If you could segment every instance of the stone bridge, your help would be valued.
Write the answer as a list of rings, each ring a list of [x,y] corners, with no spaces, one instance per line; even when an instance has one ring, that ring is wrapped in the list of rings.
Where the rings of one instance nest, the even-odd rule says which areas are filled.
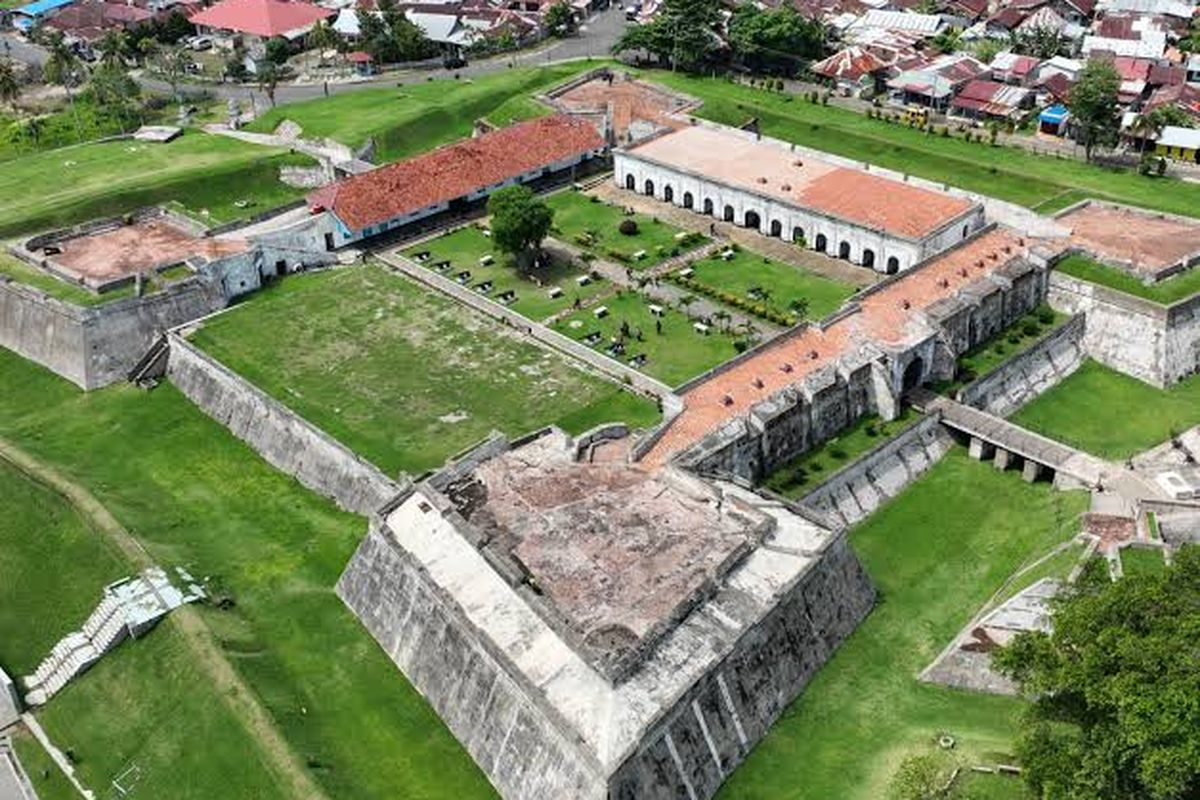
[[[991,459],[998,470],[1021,465],[1023,478],[1030,482],[1043,478],[1050,479],[1067,478],[1091,488],[1100,486],[1107,471],[1107,463],[1090,455],[1030,431],[999,417],[923,389],[912,391],[909,396],[915,407],[927,413],[936,414],[943,425],[967,439],[970,456],[978,460]]]

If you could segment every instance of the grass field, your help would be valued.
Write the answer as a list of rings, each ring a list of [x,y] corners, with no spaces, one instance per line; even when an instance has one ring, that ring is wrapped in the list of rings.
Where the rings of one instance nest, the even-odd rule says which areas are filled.
[[[621,337],[622,326],[627,324],[632,336],[625,338],[626,352],[619,358],[625,362],[641,354],[647,355],[642,371],[674,387],[735,356],[734,337],[715,328],[707,335],[698,333],[687,315],[670,308],[665,308],[661,317],[654,316],[648,307],[654,302],[634,291],[622,291],[592,309],[586,309],[559,320],[552,326],[565,335],[580,341],[591,334],[600,333],[600,340],[592,347],[603,353],[613,340]],[[601,306],[608,309],[608,315],[598,319],[593,312]],[[661,334],[655,325],[661,321]],[[636,335],[639,330],[642,337],[639,342]]]
[[[659,416],[650,400],[630,401],[618,386],[582,372],[558,356],[520,340],[501,327],[376,266],[294,277],[251,298],[236,310],[214,318],[193,337],[196,344],[389,473],[403,470],[416,474],[440,465],[450,456],[484,438],[495,428],[515,436],[554,422],[572,421],[572,433],[580,420],[618,421],[607,416],[619,413],[635,428],[653,424]]]
[[[1099,262],[1085,255],[1074,253],[1056,264],[1055,269],[1077,278],[1104,286],[1165,305],[1179,301],[1200,292],[1200,268],[1194,268],[1160,282],[1148,285],[1126,272]]]
[[[93,306],[124,297],[132,296],[134,289],[133,285],[129,284],[116,290],[99,294],[59,279],[21,262],[7,253],[0,251],[0,275],[4,275],[16,281],[36,288],[62,301],[82,306]]]
[[[766,478],[764,483],[769,489],[791,499],[798,499],[814,489],[824,480],[868,451],[893,437],[919,420],[921,415],[906,406],[896,420],[884,421],[876,416],[864,417],[839,435],[777,469]]]
[[[1166,390],[1162,390],[1089,360],[1065,380],[1018,411],[1012,418],[1013,422],[1103,458],[1123,459],[1163,442],[1178,432],[1200,423],[1200,376],[1191,377]]]
[[[622,209],[590,198],[590,196],[571,191],[563,191],[548,198],[547,203],[554,211],[554,235],[568,243],[585,249],[602,258],[621,263],[635,270],[645,269],[656,265],[675,254],[698,247],[706,238],[698,235],[688,237],[685,244],[677,237],[684,232],[645,214],[625,215]],[[637,233],[630,235],[620,234],[618,227],[626,219],[632,219],[637,225]],[[632,257],[640,250],[646,255],[639,260]]]
[[[150,393],[124,385],[86,394],[42,369],[0,349],[0,433],[91,490],[160,563],[187,565],[233,602],[227,609],[198,608],[228,660],[310,773],[331,798],[420,798],[424,800],[484,800],[494,797],[485,780],[432,712],[333,593],[333,586],[365,530],[365,520],[341,512],[270,467],[166,383]],[[97,790],[107,790],[111,770],[135,760],[148,775],[135,796],[171,798],[214,797],[271,798],[288,796],[266,771],[260,749],[180,647],[172,619],[148,637],[116,652],[57,698],[42,719],[53,738],[74,750],[84,778]],[[85,585],[92,565],[58,557],[54,563],[65,583],[78,574]]]
[[[801,98],[742,86],[721,78],[695,78],[663,71],[642,71],[645,78],[672,86],[705,101],[698,115],[720,122],[739,125],[756,116],[763,134],[988,195],[1048,212],[1089,196],[1193,216],[1200,216],[1200,184],[1141,176],[1132,172],[1039,155],[1011,147],[998,147],[922,133],[905,126],[869,119],[864,114],[835,107],[809,103]]]
[[[1120,556],[1123,576],[1130,576],[1156,574],[1163,571],[1166,565],[1162,551],[1158,549],[1135,547],[1125,547],[1120,552]]]
[[[266,113],[249,126],[250,131],[271,132],[285,119],[297,122],[303,129],[305,137],[330,137],[352,147],[358,147],[371,138],[375,139],[377,161],[390,161],[409,156],[470,135],[475,120],[485,116],[496,124],[505,124],[550,112],[531,99],[532,95],[558,84],[587,67],[579,64],[515,69],[471,80],[442,80],[408,83],[403,86],[363,90],[281,106]]]
[[[836,311],[855,290],[853,286],[825,278],[802,268],[778,262],[749,251],[739,249],[729,261],[717,256],[694,262],[690,267],[695,271],[690,280],[721,293],[732,294],[741,300],[740,308],[763,306],[776,314],[787,316],[793,323],[799,319],[794,302],[803,301],[807,302],[805,318],[820,319]]]
[[[226,138],[189,131],[170,144],[148,144],[117,141],[49,151],[7,162],[0,172],[0,236],[10,236],[127,211],[171,200],[180,200],[196,213],[208,211],[207,219],[213,224],[231,221],[295,199],[303,193],[278,181],[278,167],[287,164],[311,164],[306,156],[287,154]],[[248,199],[252,205],[239,209],[234,203]]]
[[[78,793],[40,745],[29,732],[19,729],[12,736],[13,747],[24,769],[34,784],[40,800],[78,800]]]
[[[518,299],[507,306],[535,321],[541,321],[558,312],[571,308],[575,300],[584,300],[611,289],[611,284],[601,279],[593,280],[585,286],[580,286],[576,279],[585,275],[580,269],[558,262],[529,276],[518,270],[511,257],[493,248],[491,240],[476,226],[468,226],[409,248],[404,251],[410,258],[426,250],[432,255],[422,265],[433,270],[435,264],[444,260],[451,260],[451,266],[439,273],[452,280],[463,270],[472,273],[466,286],[473,287],[489,281],[494,285],[487,297],[496,300],[506,291],[514,291]],[[494,263],[488,266],[480,265],[480,257],[489,254],[494,257]],[[562,288],[562,296],[552,299],[548,292],[551,286]],[[535,275],[541,285],[531,280]]]
[[[1021,706],[1014,699],[957,691],[918,682],[916,676],[1014,570],[1077,530],[1076,516],[1087,507],[1087,493],[1057,493],[1047,484],[1027,485],[1016,476],[973,461],[957,447],[907,491],[852,531],[850,540],[880,592],[880,604],[834,656],[725,786],[719,796],[724,800],[826,800],[872,800],[886,796],[887,783],[902,758],[931,750],[937,735],[947,731],[956,738],[959,758],[993,761],[1008,751]],[[1023,798],[1022,786],[1015,781],[989,797]]]

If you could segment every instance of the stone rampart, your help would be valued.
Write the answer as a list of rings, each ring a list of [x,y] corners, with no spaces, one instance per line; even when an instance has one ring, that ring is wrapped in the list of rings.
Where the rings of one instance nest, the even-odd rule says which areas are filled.
[[[999,416],[1007,416],[1052,387],[1075,371],[1087,356],[1083,343],[1086,326],[1085,315],[1076,315],[1065,324],[1044,336],[1031,347],[960,389],[957,394],[957,401]]]
[[[892,439],[882,443],[837,472],[801,499],[800,503],[827,515],[847,526],[853,525],[866,517],[886,501],[894,497],[945,455],[954,442],[951,435],[941,424],[936,414],[924,418]]]
[[[1104,286],[1079,279],[1056,270],[1051,274],[1048,301],[1057,310],[1086,316],[1083,346],[1089,356],[1114,369],[1160,387],[1170,385],[1200,369],[1200,294],[1169,305],[1163,305]]]
[[[387,477],[377,468],[258,388],[194,347],[176,332],[168,335],[170,351],[167,370],[168,379],[202,410],[248,444],[267,461],[314,491],[335,501],[343,508],[361,514],[372,513],[403,491],[402,484]]]

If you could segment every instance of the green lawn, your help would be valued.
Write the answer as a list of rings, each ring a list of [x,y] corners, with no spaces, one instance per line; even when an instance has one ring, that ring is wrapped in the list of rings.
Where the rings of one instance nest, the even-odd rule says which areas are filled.
[[[49,151],[6,162],[0,172],[0,236],[10,236],[123,212],[171,200],[179,200],[214,224],[254,214],[300,197],[302,192],[278,182],[278,169],[285,164],[310,164],[311,159],[221,137],[190,131],[167,145],[117,141]],[[234,204],[244,199],[251,204],[241,209]]]
[[[424,800],[486,800],[494,797],[482,774],[332,590],[365,529],[366,520],[341,512],[272,468],[166,383],[149,393],[126,384],[86,394],[46,371],[0,349],[0,433],[90,489],[160,563],[186,565],[232,601],[227,609],[198,608],[224,653],[329,798],[420,798]],[[53,701],[42,717],[52,738],[73,749],[86,781],[106,798],[111,771],[134,760],[148,776],[134,796],[172,798],[271,798],[288,796],[266,773],[258,746],[227,713],[179,642],[172,620],[143,640],[121,648]],[[77,558],[55,558],[64,582],[95,568]]]
[[[1163,571],[1166,566],[1162,550],[1155,548],[1125,547],[1120,552],[1123,575],[1127,577],[1141,575],[1155,574]]]
[[[29,732],[19,729],[12,736],[13,747],[23,767],[30,779],[35,785],[40,800],[78,800],[79,795],[70,782],[40,745]]]
[[[853,531],[850,539],[880,593],[879,605],[822,670],[728,782],[718,797],[734,800],[874,799],[886,796],[887,783],[904,756],[928,750],[937,735],[945,731],[956,737],[959,759],[995,761],[1008,751],[1022,705],[1014,699],[959,691],[921,683],[915,678],[1010,574],[1027,561],[1077,531],[1076,516],[1087,507],[1087,493],[1056,493],[1049,484],[1025,484],[1018,476],[969,459],[964,450],[956,447],[920,480]],[[1021,784],[1013,782],[1010,793],[988,795],[1012,800],[1023,797]]]
[[[239,308],[210,320],[193,338],[196,344],[386,471],[418,473],[441,465],[449,457],[498,429],[514,437],[547,424],[590,418],[621,417],[637,428],[653,424],[659,416],[650,400],[631,401],[618,386],[579,370],[563,358],[518,339],[506,329],[375,265],[293,277],[251,298]]]
[[[778,468],[765,479],[764,484],[771,490],[791,499],[797,499],[809,493],[835,472],[912,425],[920,419],[920,415],[910,407],[906,407],[894,421],[884,421],[873,415],[862,418],[838,436],[807,452]]]
[[[471,80],[448,79],[412,82],[399,87],[373,88],[277,107],[251,123],[248,129],[261,132],[271,132],[285,119],[297,122],[303,129],[305,137],[330,137],[352,147],[358,147],[372,137],[376,143],[376,161],[381,162],[403,158],[470,135],[475,120],[485,116],[495,124],[505,124],[550,112],[530,99],[532,95],[553,87],[588,67],[579,63],[515,69]]]
[[[1055,269],[1079,279],[1098,284],[1161,304],[1168,305],[1200,292],[1200,268],[1193,268],[1160,282],[1148,285],[1127,272],[1107,265],[1081,254],[1074,254],[1055,264]]]
[[[115,290],[100,294],[78,285],[61,280],[43,271],[26,264],[0,249],[0,273],[9,277],[16,281],[36,288],[62,301],[82,306],[98,305],[112,300],[130,296],[134,293],[134,284],[128,284]]]
[[[1029,153],[1013,147],[997,147],[922,133],[905,126],[869,119],[862,113],[808,102],[798,97],[741,86],[722,78],[698,78],[662,71],[643,71],[643,77],[672,86],[705,102],[698,115],[720,122],[738,125],[757,117],[763,134],[970,190],[1031,207],[1043,204],[1042,211],[1089,196],[1192,216],[1200,216],[1200,185],[1179,180],[1144,177],[1133,172]],[[1075,192],[1067,202],[1064,194]]]
[[[625,215],[622,209],[574,191],[562,191],[548,198],[547,202],[554,212],[554,235],[568,243],[580,247],[602,258],[620,263],[637,270],[655,266],[673,255],[698,247],[705,241],[705,237],[695,234],[684,238],[680,229],[643,214]],[[637,233],[625,236],[617,228],[626,219],[635,221]],[[644,258],[634,259],[634,253],[645,252]]]
[[[1200,376],[1195,376],[1162,390],[1089,360],[1065,380],[1018,411],[1012,418],[1013,422],[1103,458],[1123,459],[1166,441],[1175,432],[1180,432],[1200,422]]]
[[[1048,333],[1064,324],[1070,318],[1044,305],[1025,314],[987,342],[974,348],[958,359],[958,366],[967,380],[982,376],[1029,348]]]
[[[440,261],[451,260],[451,266],[438,272],[453,281],[460,272],[469,271],[471,275],[466,285],[472,288],[489,281],[494,285],[487,297],[499,302],[500,295],[509,290],[516,292],[517,300],[508,306],[536,322],[571,307],[576,300],[586,300],[602,292],[611,291],[612,285],[603,280],[592,280],[585,286],[580,286],[576,279],[586,274],[572,265],[558,262],[529,276],[518,270],[510,257],[493,248],[492,242],[477,226],[469,226],[408,248],[403,252],[410,257],[427,250],[432,257],[421,263],[430,270]],[[552,286],[562,289],[562,295],[557,298],[550,297],[548,288]],[[480,258],[490,253],[495,261],[489,266],[481,265]],[[541,286],[534,282],[533,276],[541,282]]]
[[[590,309],[585,309],[555,323],[553,328],[574,339],[582,340],[594,332],[602,336],[592,347],[599,352],[604,352],[614,339],[622,338],[622,325],[627,324],[631,335],[625,338],[625,353],[618,358],[626,362],[642,353],[648,358],[640,370],[674,387],[735,356],[734,337],[714,327],[708,334],[697,333],[687,315],[671,308],[664,308],[663,316],[655,317],[648,307],[655,302],[632,290],[621,291]],[[609,313],[604,318],[597,318],[594,312],[601,307],[607,308]],[[656,327],[656,322],[661,322],[661,334]],[[638,341],[637,334],[640,329],[642,340]]]
[[[13,678],[30,674],[62,636],[79,626],[99,601],[104,585],[129,574],[121,558],[61,496],[0,460],[0,509],[4,509],[4,520],[0,527],[0,635],[0,666]],[[63,563],[72,565],[68,571],[62,568]]]
[[[693,275],[688,279],[675,278],[681,285],[698,290],[705,295],[742,309],[761,317],[767,312],[784,324],[793,324],[798,321],[797,302],[806,302],[804,318],[821,319],[837,310],[855,291],[855,287],[823,277],[803,268],[779,262],[746,250],[738,250],[729,260],[722,259],[719,255],[692,263]]]

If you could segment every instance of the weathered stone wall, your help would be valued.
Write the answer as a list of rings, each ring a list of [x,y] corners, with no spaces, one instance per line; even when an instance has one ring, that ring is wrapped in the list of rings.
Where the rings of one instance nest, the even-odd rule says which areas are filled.
[[[826,549],[822,557],[789,589],[769,614],[739,639],[731,653],[688,690],[643,738],[644,746],[616,771],[610,782],[609,797],[613,800],[667,800],[712,797],[730,774],[872,608],[875,598],[874,588],[843,534]]]
[[[403,491],[403,486],[385,475],[377,468],[227,368],[194,347],[179,335],[169,334],[170,353],[166,376],[202,410],[252,447],[267,461],[314,491],[332,499],[345,509],[362,514],[372,513]]]
[[[883,503],[899,494],[905,487],[935,464],[952,447],[953,441],[936,416],[927,416],[897,436],[881,444],[834,474],[802,499],[801,504],[812,508],[847,526],[857,523],[875,510]]]
[[[1049,303],[1057,310],[1086,316],[1083,344],[1089,356],[1112,368],[1160,387],[1172,384],[1200,369],[1200,295],[1165,306],[1055,271],[1050,278]]]
[[[961,402],[999,416],[1007,416],[1055,385],[1075,371],[1087,356],[1083,343],[1086,326],[1085,316],[1077,315],[1062,326],[1048,334],[1024,352],[1009,360],[959,390],[956,398]]]
[[[374,638],[430,704],[504,798],[603,800],[604,773],[601,765],[587,755],[568,733],[553,722],[555,711],[532,692],[525,681],[505,670],[506,659],[477,631],[461,610],[389,536],[386,527],[373,518],[369,531],[338,582],[336,593],[356,614]]]
[[[85,313],[82,308],[58,301],[31,287],[16,283],[0,275],[0,345],[51,370],[81,387],[86,387],[86,363],[83,327]]]

